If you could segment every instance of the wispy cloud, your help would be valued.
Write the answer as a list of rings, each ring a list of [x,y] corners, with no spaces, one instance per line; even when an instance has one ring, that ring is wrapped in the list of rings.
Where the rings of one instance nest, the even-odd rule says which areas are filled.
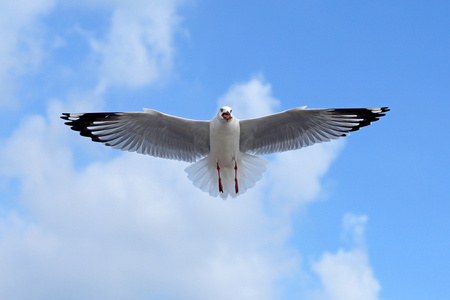
[[[172,70],[174,50],[173,46],[174,36],[178,29],[180,19],[177,13],[177,9],[183,1],[171,0],[167,1],[138,1],[116,2],[111,20],[111,27],[105,36],[98,39],[91,38],[91,44],[94,50],[99,56],[100,63],[99,67],[101,83],[110,86],[122,86],[134,88],[151,84],[167,75]]]
[[[363,215],[359,216],[351,214],[346,214],[343,221],[344,225],[344,236],[351,239],[352,249],[348,250],[340,249],[335,253],[324,253],[320,260],[313,264],[313,269],[319,277],[323,287],[323,290],[315,295],[314,299],[345,300],[374,300],[379,299],[378,294],[380,290],[380,285],[374,276],[364,244],[364,233],[367,221],[367,216]]]
[[[17,87],[16,79],[25,73],[37,67],[41,62],[43,55],[43,29],[39,19],[48,13],[54,5],[55,0],[38,0],[36,1],[2,1],[0,4],[0,34],[1,38],[0,49],[0,92],[2,96],[0,99],[0,107],[13,107],[18,105],[18,99],[15,94]]]
[[[174,52],[174,41],[176,33],[181,31],[180,20],[178,11],[184,1],[173,0],[165,1],[98,1],[71,3],[64,3],[64,6],[79,5],[85,5],[86,9],[92,6],[106,10],[110,15],[110,23],[105,25],[106,30],[93,33],[83,29],[83,24],[78,24],[77,31],[91,44],[90,53],[84,53],[84,57],[89,57],[93,65],[90,71],[98,74],[98,82],[93,84],[96,90],[102,92],[107,88],[113,86],[136,88],[160,82],[170,74],[173,68]],[[44,56],[61,47],[67,46],[67,32],[60,32],[50,33],[50,29],[45,27],[43,18],[54,11],[58,0],[38,0],[36,1],[3,1],[0,5],[0,35],[2,39],[0,46],[0,91],[2,95],[0,102],[0,107],[14,107],[19,104],[19,100],[16,96],[17,89],[21,83],[21,76],[39,68]],[[64,66],[66,72],[73,66]]]
[[[264,78],[262,74],[255,75],[248,82],[238,83],[231,86],[225,95],[219,98],[218,103],[218,107],[226,105],[232,107],[237,118],[252,118],[259,117],[273,113],[280,105],[280,101],[273,96],[271,86]]]

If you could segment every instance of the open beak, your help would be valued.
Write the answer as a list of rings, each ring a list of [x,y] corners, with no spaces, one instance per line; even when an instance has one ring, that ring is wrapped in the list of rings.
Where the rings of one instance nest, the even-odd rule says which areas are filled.
[[[230,113],[231,112],[224,112],[224,114],[223,112],[221,116],[224,118],[222,119],[224,119],[228,122],[231,118],[232,120],[232,117]]]

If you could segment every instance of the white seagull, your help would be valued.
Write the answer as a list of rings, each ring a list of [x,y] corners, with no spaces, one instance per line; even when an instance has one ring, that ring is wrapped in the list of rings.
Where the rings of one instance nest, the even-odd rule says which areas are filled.
[[[223,106],[211,121],[200,121],[182,118],[165,114],[152,109],[145,109],[141,112],[63,113],[62,119],[67,120],[66,124],[83,136],[90,137],[93,141],[102,143],[113,148],[164,158],[192,162],[185,170],[194,185],[212,196],[235,197],[255,185],[266,168],[267,160],[254,155],[261,155],[297,149],[349,135],[349,132],[355,131],[376,121],[388,111],[388,107],[337,109],[308,109],[300,107],[258,118],[239,120],[233,116],[231,107]]]

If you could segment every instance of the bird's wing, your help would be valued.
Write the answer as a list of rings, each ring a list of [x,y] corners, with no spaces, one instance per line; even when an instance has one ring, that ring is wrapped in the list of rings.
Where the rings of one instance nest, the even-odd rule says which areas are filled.
[[[62,119],[69,120],[65,124],[71,126],[72,130],[79,131],[81,135],[89,137],[96,142],[101,142],[108,146],[118,149],[136,152],[158,157],[192,162],[201,157],[208,155],[210,147],[209,138],[209,121],[196,121],[168,115],[151,109],[145,109],[145,112],[129,112],[125,113],[121,112],[111,113],[63,113]]]
[[[387,107],[373,108],[328,109],[305,109],[305,107],[300,107],[264,117],[244,120],[240,120],[240,151],[255,154],[267,154],[297,149],[321,142],[328,141],[349,135],[349,132],[355,131],[376,121],[389,110]]]

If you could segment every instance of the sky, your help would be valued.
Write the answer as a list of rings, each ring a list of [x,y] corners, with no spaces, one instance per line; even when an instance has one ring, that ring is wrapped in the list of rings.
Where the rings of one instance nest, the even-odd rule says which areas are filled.
[[[448,1],[288,1],[120,0],[61,1],[55,0],[0,1],[0,214],[0,299],[281,299],[336,300],[445,299],[450,295],[449,155],[448,114],[450,107],[450,5]],[[60,118],[61,112],[142,111],[143,106],[190,119],[211,120],[221,105],[230,105],[236,118],[255,117],[306,105],[310,108],[367,107],[389,106],[392,110],[379,121],[341,140],[268,156],[269,167],[255,187],[235,199],[213,198],[192,185],[184,171],[188,163],[123,152],[94,143],[70,130]]]

